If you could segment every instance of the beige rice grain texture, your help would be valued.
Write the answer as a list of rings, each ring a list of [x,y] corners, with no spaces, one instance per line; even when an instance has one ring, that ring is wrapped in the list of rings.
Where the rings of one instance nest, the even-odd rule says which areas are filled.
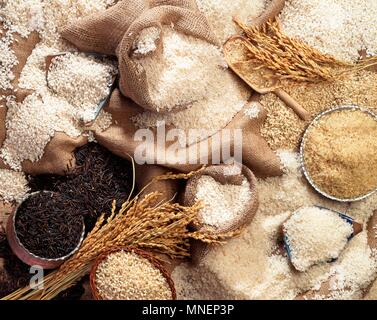
[[[250,189],[250,184],[245,177],[241,185],[222,184],[210,176],[203,175],[198,182],[196,197],[196,201],[203,201],[204,208],[199,211],[200,220],[205,224],[217,228],[224,227],[233,221],[242,217],[252,196]]]
[[[76,107],[85,111],[95,110],[99,102],[107,97],[110,92],[109,86],[111,85],[113,77],[117,74],[117,68],[108,61],[103,62],[93,57],[88,57],[83,54],[77,53],[68,53],[68,54],[56,57],[52,62],[49,70],[48,77],[49,86],[61,97],[65,99]]]
[[[0,63],[1,67],[0,78],[0,89],[3,90],[12,89],[13,87],[11,82],[14,80],[15,76],[12,70],[18,63],[17,57],[14,52],[10,47],[14,40],[8,35],[1,35],[2,37],[0,41]],[[3,100],[3,97],[0,98]]]
[[[246,21],[250,22],[252,19],[256,18],[262,14],[265,8],[267,1],[265,0],[237,0],[233,1],[227,0],[197,0],[197,2],[199,9],[207,18],[211,26],[213,31],[220,41],[223,43],[231,36],[239,32],[232,20],[233,17],[236,17],[242,21]]]
[[[17,203],[21,203],[26,194],[29,190],[27,179],[23,173],[5,169],[0,169],[0,200],[5,201],[3,202],[9,203],[13,202]]]
[[[339,110],[322,116],[313,126],[309,128],[305,141],[304,158],[306,170],[316,186],[322,191],[336,198],[345,199],[357,198],[366,195],[377,188],[377,119],[365,112],[360,110]]]
[[[342,105],[356,105],[370,109],[375,112],[377,111],[377,93],[375,85],[377,82],[377,73],[369,71],[362,71],[345,76],[342,80],[334,82],[326,82],[315,84],[289,84],[284,89],[311,114],[313,118],[319,113],[332,108]],[[261,96],[261,102],[268,114],[265,122],[262,127],[261,132],[263,136],[273,150],[283,149],[298,150],[302,136],[307,124],[303,121],[273,93]]]
[[[148,27],[150,28],[143,29],[140,34],[133,47],[133,54],[143,56],[141,55],[146,55],[153,52],[157,49],[157,42],[160,38],[161,34],[160,33],[160,29],[159,29],[155,27]]]
[[[340,254],[345,247],[349,238],[353,233],[352,225],[347,222],[336,213],[326,209],[321,209],[317,207],[304,207],[294,213],[284,225],[284,233],[290,248],[292,263],[296,269],[302,272],[306,271],[313,265],[327,262],[338,258]]]
[[[162,109],[171,110],[177,107],[190,107],[185,110],[172,112],[165,114],[147,111],[133,118],[134,123],[140,128],[151,128],[156,127],[158,121],[163,121],[167,124],[183,130],[198,129],[202,131],[202,140],[226,126],[243,107],[250,96],[250,90],[228,70],[225,61],[219,48],[204,41],[178,32],[168,26],[163,26],[163,54],[157,55],[151,55],[138,60],[141,65],[146,71],[151,99]],[[192,144],[198,140],[190,141]]]
[[[303,273],[294,271],[287,256],[280,253],[279,244],[282,240],[281,227],[293,212],[305,206],[319,205],[339,211],[346,212],[347,205],[322,198],[308,186],[302,175],[296,153],[286,150],[278,150],[284,166],[285,174],[281,177],[260,179],[258,183],[258,190],[260,207],[252,223],[241,236],[213,249],[200,265],[182,264],[175,269],[172,276],[177,289],[178,299],[211,299],[212,296],[221,299],[294,299],[297,295],[310,289],[317,288],[333,274],[336,273],[336,283],[333,287],[333,296],[339,299],[350,297],[354,299],[360,299],[362,295],[362,288],[373,282],[377,268],[374,257],[366,242],[367,233],[364,231],[353,239],[347,246],[337,261],[333,263],[313,266]],[[365,226],[372,214],[377,208],[377,195],[366,200],[353,204],[347,213]],[[357,257],[357,264],[352,261],[352,256]],[[351,288],[348,292],[344,289],[351,284]]]
[[[95,278],[95,282],[101,298],[105,300],[172,300],[172,293],[166,279],[163,275],[160,270],[155,267],[146,259],[132,252],[119,251],[111,254],[103,261],[98,266]]]
[[[285,7],[280,15],[280,19],[282,23],[283,31],[289,35],[300,39],[324,53],[333,55],[338,59],[348,61],[354,61],[358,60],[360,56],[359,51],[364,50],[369,55],[375,55],[377,52],[377,44],[375,40],[377,36],[377,28],[373,27],[377,24],[377,2],[374,0],[287,0]]]

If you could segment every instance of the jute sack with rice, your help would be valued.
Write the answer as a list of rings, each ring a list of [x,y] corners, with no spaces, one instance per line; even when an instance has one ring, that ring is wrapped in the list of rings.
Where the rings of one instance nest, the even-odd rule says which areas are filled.
[[[213,233],[214,235],[226,232],[234,232],[235,235],[250,224],[254,217],[258,209],[257,179],[251,171],[246,166],[228,165],[220,165],[216,166],[210,166],[199,172],[188,181],[182,200],[185,206],[191,206],[201,200],[202,205],[197,222],[191,226],[194,230]],[[214,246],[193,240],[191,246],[191,255],[193,263],[200,263]]]
[[[140,0],[133,0],[129,1],[121,1],[103,13],[90,16],[77,23],[69,24],[62,32],[62,36],[83,51],[100,53],[110,55],[116,55],[119,61],[120,81],[120,89],[123,95],[128,97],[145,109],[161,112],[166,112],[184,109],[189,105],[189,101],[177,101],[168,106],[158,102],[158,98],[151,95],[151,88],[148,81],[146,72],[140,66],[138,58],[151,55],[156,56],[161,55],[162,49],[163,25],[171,25],[176,30],[212,44],[217,45],[217,40],[211,31],[206,18],[198,11],[195,0],[154,0],[150,1]]]
[[[227,77],[227,87],[216,87],[216,102],[209,113],[201,114],[201,105],[193,106],[196,101],[189,101],[200,90],[199,99],[204,100],[202,87],[206,80],[197,79],[192,73],[178,80],[173,78],[171,90],[167,91],[167,98],[176,97],[176,101],[163,102],[158,100],[161,95],[156,94],[152,97],[153,89],[150,84],[153,73],[147,75],[144,61],[149,59],[148,64],[160,71],[166,71],[168,62],[163,55],[165,48],[162,44],[169,33],[175,39],[174,32],[191,37],[193,42],[191,49],[177,59],[185,58],[190,63],[195,50],[196,41],[201,41],[214,47],[217,42],[204,16],[199,13],[195,1],[148,1],[136,0],[120,2],[103,13],[90,16],[76,23],[71,23],[62,30],[63,37],[82,50],[117,56],[119,61],[120,77],[119,90],[115,90],[105,111],[111,113],[113,118],[113,125],[105,131],[95,133],[96,140],[117,155],[125,157],[129,154],[134,155],[141,143],[135,140],[135,133],[140,129],[151,129],[155,138],[158,127],[148,124],[148,117],[153,120],[166,119],[167,129],[182,129],[177,123],[189,116],[185,112],[198,113],[187,127],[192,128],[200,121],[214,122],[210,118],[212,112],[224,111],[216,128],[211,128],[210,133],[204,135],[197,141],[185,144],[175,153],[165,152],[178,141],[167,138],[170,132],[166,132],[166,144],[162,146],[156,142],[143,142],[145,151],[154,150],[146,156],[147,163],[160,165],[183,172],[195,171],[204,163],[213,163],[212,154],[197,154],[198,142],[208,145],[208,150],[223,155],[222,146],[241,149],[244,164],[261,176],[281,175],[280,164],[276,156],[261,137],[259,130],[267,114],[260,105],[256,116],[251,118],[244,113],[249,108],[247,103],[250,93],[229,70],[224,69],[219,77]],[[242,129],[243,139],[238,140],[233,137],[221,137],[221,142],[215,145],[213,135],[223,129]],[[221,95],[230,88],[241,99],[232,101],[222,102]],[[189,70],[205,66],[204,60],[199,60],[199,67],[194,64]],[[221,69],[217,61],[210,62],[214,70]],[[161,79],[154,87],[161,88],[167,79]],[[183,88],[179,86],[181,79],[186,84]],[[188,156],[196,155],[196,159],[187,160]],[[227,162],[226,156],[219,160]],[[237,102],[239,107],[233,108]],[[182,100],[182,95],[188,98]]]
[[[0,147],[2,147],[7,136],[7,127],[6,122],[8,113],[7,102],[8,99],[15,99],[15,103],[22,103],[27,96],[33,94],[32,90],[27,90],[19,87],[19,80],[23,69],[30,55],[40,40],[39,36],[37,32],[32,32],[28,37],[24,38],[17,34],[13,34],[9,38],[7,34],[8,30],[0,23],[1,42],[7,43],[10,41],[9,46],[10,52],[6,53],[17,61],[8,70],[8,66],[3,66],[7,73],[5,75],[9,83],[3,83],[0,89],[0,96],[2,96],[0,103]],[[57,132],[45,148],[42,158],[38,162],[33,162],[26,160],[22,162],[22,171],[28,174],[46,174],[50,173],[57,174],[64,174],[70,166],[74,165],[75,159],[73,154],[75,149],[85,144],[88,140],[84,137],[72,138],[61,132]],[[15,203],[0,201],[0,232],[4,232],[9,215],[15,210]],[[0,157],[0,170],[5,169],[11,169]],[[9,58],[10,62],[13,59]]]
[[[5,122],[7,113],[6,102],[6,97],[14,95],[16,99],[19,102],[23,100],[27,94],[24,90],[19,90],[18,85],[18,81],[22,70],[25,64],[28,57],[39,40],[38,33],[32,33],[26,40],[20,37],[16,37],[16,41],[9,45],[18,61],[18,64],[13,66],[10,70],[11,74],[6,75],[9,80],[13,78],[8,84],[3,84],[0,90],[0,95],[5,98],[1,99],[0,117],[0,145],[2,145],[6,137],[6,126]],[[2,23],[0,26],[0,31],[2,36],[2,40],[6,42],[6,30]],[[0,159],[0,168],[6,168],[7,166]]]
[[[186,173],[197,170],[204,164],[218,163],[218,159],[212,159],[212,153],[222,155],[221,162],[226,163],[229,158],[224,157],[223,146],[232,150],[239,148],[242,152],[242,156],[243,164],[253,170],[254,173],[259,176],[275,176],[281,174],[281,165],[275,153],[271,150],[266,142],[260,135],[260,128],[264,121],[267,114],[260,104],[259,116],[251,119],[245,112],[249,109],[247,104],[232,120],[224,129],[229,129],[231,133],[235,129],[242,129],[243,140],[234,140],[232,136],[226,137],[221,137],[219,144],[213,136],[200,142],[201,144],[206,145],[211,152],[210,154],[201,154],[197,152],[198,144],[194,144],[180,149],[179,152],[166,152],[167,148],[175,142],[167,142],[167,145],[160,146],[155,140],[148,142],[142,142],[145,150],[155,150],[150,156],[147,163],[157,164],[168,169],[171,169]],[[122,157],[128,157],[129,154],[134,155],[141,143],[134,139],[135,133],[138,129],[130,118],[144,111],[130,100],[126,98],[117,90],[113,94],[109,104],[104,111],[111,113],[113,118],[113,124],[106,130],[102,132],[95,132],[95,137],[97,141],[115,154]],[[191,164],[187,160],[187,155],[197,155],[198,158],[192,159],[195,164]]]
[[[23,89],[18,87],[19,78],[28,58],[39,41],[38,33],[32,32],[26,39],[17,34],[13,35],[14,39],[10,46],[11,49],[18,62],[18,63],[11,68],[12,75],[10,75],[11,80],[8,86],[0,89],[0,96],[4,97],[0,103],[0,146],[2,146],[7,134],[6,122],[7,112],[6,102],[8,97],[15,97],[16,103],[21,103],[28,96],[34,92]],[[73,153],[75,149],[85,144],[87,139],[83,137],[73,138],[68,137],[66,134],[58,132],[48,144],[45,149],[43,157],[38,162],[33,162],[26,160],[22,162],[22,171],[28,174],[39,174],[50,173],[63,174],[69,166],[74,164],[74,158]],[[3,40],[7,36],[7,31],[1,24],[0,29]],[[9,166],[0,158],[0,169],[9,169]]]

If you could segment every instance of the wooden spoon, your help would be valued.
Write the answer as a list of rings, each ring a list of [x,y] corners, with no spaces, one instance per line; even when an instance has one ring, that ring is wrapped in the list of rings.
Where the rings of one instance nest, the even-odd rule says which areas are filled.
[[[240,55],[234,52],[235,50],[239,51],[239,43],[248,40],[242,36],[233,36],[223,46],[225,58],[230,68],[254,90],[261,94],[274,93],[303,120],[306,121],[310,119],[311,115],[296,101],[283,90],[276,81],[272,80],[268,82],[261,76],[261,73],[269,73],[268,70],[253,68],[248,61],[240,61]]]

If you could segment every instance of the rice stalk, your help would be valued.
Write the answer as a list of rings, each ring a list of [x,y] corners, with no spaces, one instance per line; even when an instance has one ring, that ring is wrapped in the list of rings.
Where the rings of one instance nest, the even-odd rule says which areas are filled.
[[[2,299],[5,300],[51,300],[60,293],[76,284],[81,278],[90,272],[92,264],[98,256],[109,248],[115,246],[130,246],[163,254],[173,259],[189,257],[190,239],[196,239],[204,242],[217,244],[240,233],[232,232],[215,235],[199,231],[191,232],[188,227],[191,223],[197,223],[198,212],[202,207],[202,203],[197,203],[190,207],[185,207],[169,201],[163,202],[156,205],[156,200],[162,195],[158,192],[153,192],[140,199],[138,194],[131,200],[125,202],[120,209],[116,212],[116,204],[114,200],[110,215],[102,214],[98,220],[94,228],[85,239],[79,251],[58,269],[44,278],[44,290],[34,290],[29,287],[22,288]],[[172,178],[187,178],[195,173],[191,173],[187,175],[178,175],[170,174],[154,179],[157,180]]]
[[[281,27],[278,21],[270,21],[260,27],[256,26],[249,26],[234,17],[235,23],[243,30],[244,36],[235,37],[247,50],[247,57],[242,61],[234,62],[239,64],[245,63],[252,64],[254,70],[266,69],[271,72],[260,73],[265,80],[288,80],[314,82],[325,81],[333,81],[342,78],[344,75],[368,68],[377,64],[377,57],[370,58],[361,60],[356,64],[340,61],[330,55],[324,54],[308,45],[302,41],[289,37],[281,31]]]

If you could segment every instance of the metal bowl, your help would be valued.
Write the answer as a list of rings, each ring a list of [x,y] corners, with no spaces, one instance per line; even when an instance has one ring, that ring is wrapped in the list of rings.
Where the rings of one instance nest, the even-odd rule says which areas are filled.
[[[305,158],[304,156],[305,152],[306,140],[309,133],[312,128],[320,119],[326,115],[337,111],[346,110],[359,110],[368,114],[372,116],[377,122],[377,115],[367,109],[356,106],[347,105],[345,106],[337,107],[326,111],[321,113],[310,123],[305,132],[303,136],[300,148],[300,160],[302,169],[305,177],[309,183],[315,190],[326,198],[340,202],[354,202],[359,201],[365,199],[370,196],[377,192],[377,185],[376,189],[364,195],[353,198],[347,199],[343,199],[335,197],[321,190],[315,183],[312,179],[305,165]]]
[[[346,213],[335,210],[320,205],[316,205],[312,206],[322,210],[326,210],[332,212],[337,215],[347,223],[352,226],[353,230],[353,232],[349,238],[346,240],[350,241],[361,232],[363,231],[363,226],[359,223],[358,223],[351,217],[346,214]],[[283,235],[284,248],[290,260],[292,260],[292,251],[289,238],[288,237],[285,233],[284,228],[282,228]],[[293,212],[292,216],[296,213],[303,209],[301,208]],[[335,261],[338,259],[333,259],[335,260],[326,261],[330,263]]]
[[[22,261],[26,264],[30,266],[39,266],[45,269],[53,269],[57,268],[67,260],[78,251],[84,239],[85,233],[85,225],[83,220],[83,230],[81,236],[75,249],[66,255],[62,257],[54,259],[49,259],[40,257],[30,252],[21,242],[17,235],[15,227],[15,219],[19,208],[23,202],[32,196],[41,193],[46,193],[53,194],[53,192],[47,191],[41,191],[32,193],[26,196],[23,200],[16,208],[13,214],[9,217],[6,231],[9,244],[14,254]]]

